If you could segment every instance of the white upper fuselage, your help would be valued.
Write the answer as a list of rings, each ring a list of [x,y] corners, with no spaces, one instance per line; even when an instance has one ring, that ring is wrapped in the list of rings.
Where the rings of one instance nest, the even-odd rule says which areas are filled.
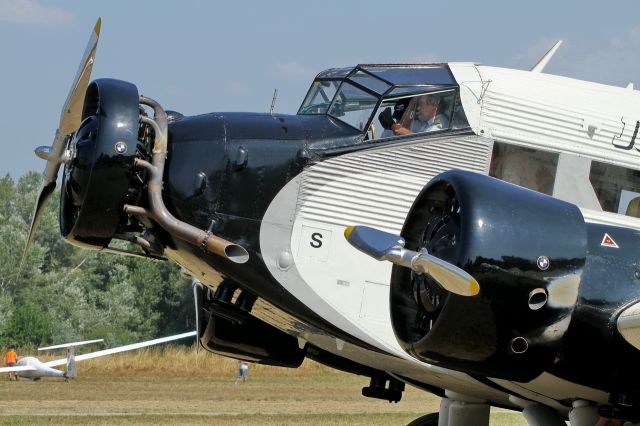
[[[637,167],[640,159],[640,146],[624,150],[631,142],[637,121],[640,117],[640,93],[632,88],[622,88],[540,73],[475,65],[466,63],[448,64],[460,86],[460,94],[467,118],[474,132],[479,135],[516,144],[608,160],[622,166]]]
[[[583,211],[586,220],[639,228],[640,220],[617,214],[603,213],[589,180],[589,168],[580,166],[594,160],[634,170],[640,167],[640,144],[636,143],[640,113],[640,93],[632,88],[622,88],[540,73],[475,65],[467,63],[454,63],[448,65],[460,85],[460,95],[469,123],[476,134],[495,141],[561,154],[555,182],[564,181],[555,186],[553,196],[578,205]]]

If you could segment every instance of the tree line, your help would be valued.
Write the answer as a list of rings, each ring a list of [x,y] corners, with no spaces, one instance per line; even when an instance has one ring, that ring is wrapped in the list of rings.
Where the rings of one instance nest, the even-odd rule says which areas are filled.
[[[59,190],[55,191],[44,213],[30,251],[21,269],[20,263],[41,179],[37,172],[29,172],[16,182],[8,175],[0,179],[0,346],[12,344],[23,346],[51,344],[98,338],[104,338],[107,345],[125,344],[195,329],[195,320],[190,281],[179,274],[179,267],[173,262],[161,262],[79,249],[65,242],[59,234],[58,216]]]

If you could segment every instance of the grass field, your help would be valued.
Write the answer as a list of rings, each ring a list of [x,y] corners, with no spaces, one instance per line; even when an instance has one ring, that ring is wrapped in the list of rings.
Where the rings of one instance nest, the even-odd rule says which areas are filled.
[[[437,411],[440,399],[408,386],[399,404],[362,397],[359,391],[368,384],[367,378],[345,374],[307,360],[300,369],[288,369],[251,365],[248,383],[233,385],[237,363],[229,359],[191,350],[169,348],[165,350],[156,348],[137,352],[78,363],[78,378],[68,383],[53,379],[44,379],[39,382],[23,380],[12,382],[0,377],[0,423],[21,425],[42,424],[136,424],[281,425],[308,425],[325,424],[348,425],[403,425],[424,414]],[[496,411],[492,416],[492,425],[526,425],[519,414]]]

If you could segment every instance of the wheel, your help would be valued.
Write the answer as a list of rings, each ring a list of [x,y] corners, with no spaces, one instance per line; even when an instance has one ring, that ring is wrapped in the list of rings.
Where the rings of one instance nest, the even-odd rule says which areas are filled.
[[[439,421],[439,413],[432,413],[420,417],[414,420],[407,425],[408,426],[437,426]]]

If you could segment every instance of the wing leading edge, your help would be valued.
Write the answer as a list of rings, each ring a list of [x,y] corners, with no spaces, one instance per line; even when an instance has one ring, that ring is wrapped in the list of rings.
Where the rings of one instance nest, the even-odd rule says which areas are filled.
[[[26,365],[24,366],[20,366],[4,367],[0,368],[0,373],[9,372],[29,371],[33,371],[37,369],[36,368],[32,366]]]
[[[189,337],[196,336],[197,331],[193,331],[151,340],[122,346],[98,351],[76,356],[75,361],[81,361],[133,350],[164,343]],[[43,363],[49,367],[53,367],[67,364],[67,357]]]

